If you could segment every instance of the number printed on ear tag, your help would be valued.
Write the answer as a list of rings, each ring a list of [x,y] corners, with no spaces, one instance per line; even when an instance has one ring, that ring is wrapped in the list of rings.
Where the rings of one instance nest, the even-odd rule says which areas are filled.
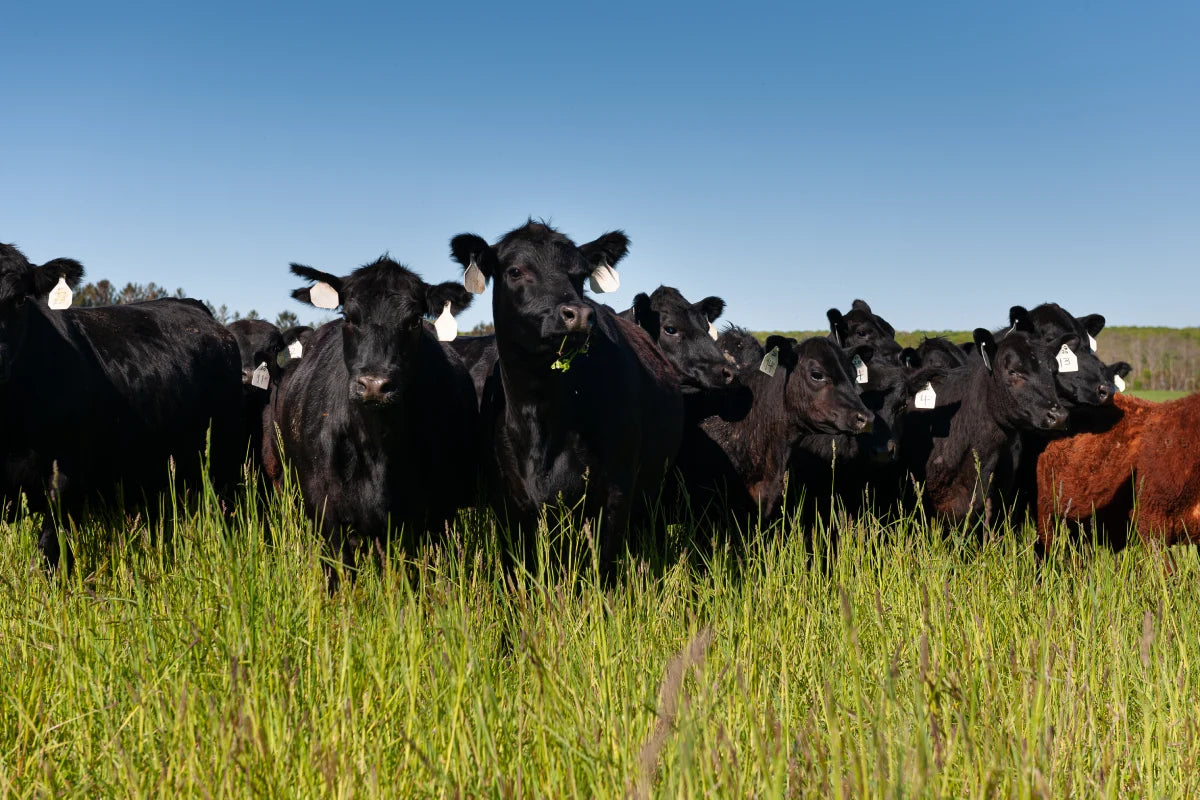
[[[923,389],[916,394],[914,399],[915,407],[919,409],[934,409],[936,406],[936,401],[937,395],[931,384],[927,383],[924,389]]]
[[[64,277],[60,277],[59,281],[49,294],[48,303],[49,308],[53,310],[62,310],[70,307],[72,302],[73,294],[71,289],[66,282]]]
[[[868,367],[859,355],[855,355],[852,362],[855,370],[856,383],[861,384],[867,383],[869,379]]]
[[[309,291],[309,298],[312,305],[316,307],[329,310],[336,309],[340,304],[340,299],[337,290],[329,284],[323,281],[319,281],[312,286]]]
[[[268,389],[270,382],[270,376],[266,362],[262,362],[254,371],[252,375],[251,384],[256,388],[265,390]]]
[[[779,352],[778,347],[773,347],[770,351],[766,353],[759,367],[760,371],[769,376],[773,376],[777,369],[779,361]]]
[[[1077,356],[1071,350],[1068,345],[1064,344],[1056,357],[1060,373],[1066,373],[1077,372],[1079,368]]]

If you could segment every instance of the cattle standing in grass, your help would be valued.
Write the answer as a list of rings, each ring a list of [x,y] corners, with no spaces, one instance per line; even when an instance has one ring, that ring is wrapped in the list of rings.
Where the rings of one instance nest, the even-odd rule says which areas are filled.
[[[475,481],[472,454],[477,422],[476,400],[462,362],[423,322],[425,316],[441,314],[447,302],[456,314],[468,305],[471,298],[456,282],[431,285],[386,256],[342,278],[293,263],[292,273],[318,283],[292,293],[301,302],[341,307],[343,317],[318,328],[301,358],[285,371],[272,402],[270,418],[279,435],[267,438],[265,463],[272,480],[282,479],[281,457],[297,471],[307,513],[321,524],[322,532],[345,567],[353,569],[361,546],[382,543],[388,535],[404,530],[410,543],[420,531],[441,531],[457,510],[474,500]],[[337,587],[337,573],[329,570],[330,588]]]
[[[862,433],[870,429],[871,415],[858,396],[850,357],[828,339],[812,338],[800,343],[787,337],[771,336],[764,346],[768,359],[777,358],[777,365],[764,367],[774,374],[766,374],[759,363],[738,372],[739,385],[725,391],[711,391],[688,397],[688,424],[677,464],[687,489],[697,508],[704,510],[723,500],[739,519],[752,512],[769,521],[778,513],[783,496],[785,474],[796,443],[807,433]]]
[[[949,372],[940,382],[935,381],[936,407],[931,410],[916,410],[907,416],[900,456],[913,478],[924,483],[922,499],[929,512],[955,523],[981,516],[985,526],[992,522],[1001,498],[995,477],[998,465],[1022,431],[1062,429],[1068,417],[1056,394],[1052,369],[1040,355],[1045,349],[1035,346],[1026,332],[1013,332],[997,342],[989,331],[977,328],[973,336],[981,355],[966,366]]]
[[[489,497],[503,523],[524,532],[526,562],[532,558],[533,534],[543,508],[560,500],[571,509],[587,498],[581,509],[585,517],[601,517],[597,535],[600,563],[610,572],[625,544],[630,521],[644,518],[679,447],[683,416],[677,376],[643,330],[583,296],[584,281],[610,280],[613,268],[628,251],[628,239],[623,232],[611,232],[580,246],[545,224],[531,222],[504,235],[494,246],[473,233],[456,236],[451,243],[452,257],[463,267],[466,284],[482,292],[486,280],[492,283],[497,365],[484,391],[482,452]]]
[[[902,348],[895,340],[895,330],[886,320],[872,312],[870,306],[862,299],[853,300],[852,309],[843,316],[837,308],[831,308],[826,312],[831,331],[828,337],[838,346],[849,349],[862,345],[870,345],[880,360],[898,358]]]
[[[227,326],[234,335],[238,345],[241,360],[244,425],[249,444],[250,461],[257,467],[262,467],[262,454],[264,415],[270,395],[270,387],[277,382],[282,371],[281,354],[286,354],[282,360],[285,364],[287,351],[284,338],[276,326],[263,320],[245,319],[232,322]]]
[[[117,506],[122,502],[158,509],[159,493],[170,488],[172,460],[176,487],[197,490],[211,427],[210,478],[222,494],[237,482],[241,453],[241,399],[239,357],[235,339],[198,301],[165,299],[115,306],[53,310],[47,306],[47,295],[58,285],[73,287],[82,279],[83,267],[71,259],[57,259],[35,268],[14,246],[0,244],[0,408],[9,424],[0,440],[0,503],[14,504],[24,492],[32,510],[45,514],[38,545],[52,569],[59,563],[60,546],[52,508],[77,522],[91,502]]]
[[[633,321],[643,328],[675,368],[681,379],[681,387],[684,392],[721,388],[729,385],[734,376],[734,371],[717,345],[717,333],[713,324],[724,309],[724,301],[718,297],[708,297],[696,303],[690,303],[673,287],[660,286],[651,294],[640,293],[635,296],[633,306],[621,314],[623,318]]]

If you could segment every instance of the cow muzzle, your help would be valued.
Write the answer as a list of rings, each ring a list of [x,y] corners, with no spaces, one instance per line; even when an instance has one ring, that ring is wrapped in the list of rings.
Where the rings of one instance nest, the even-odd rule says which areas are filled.
[[[563,304],[557,307],[557,313],[565,333],[569,334],[590,332],[594,321],[591,307],[575,304]]]
[[[352,398],[369,405],[383,405],[391,402],[396,397],[396,387],[390,380],[384,377],[369,375],[363,375],[355,379],[351,386],[351,392]]]

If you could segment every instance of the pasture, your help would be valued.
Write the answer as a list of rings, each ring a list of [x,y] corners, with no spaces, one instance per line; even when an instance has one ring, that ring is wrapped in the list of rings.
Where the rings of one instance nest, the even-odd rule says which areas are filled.
[[[47,579],[37,557],[35,519],[22,515],[0,532],[0,796],[76,796],[663,796],[1186,796],[1200,781],[1200,672],[1193,663],[1200,653],[1200,567],[1192,548],[1161,549],[1138,543],[1119,553],[1058,540],[1043,568],[1034,563],[1031,530],[1003,528],[985,544],[912,518],[887,529],[870,520],[848,527],[834,559],[818,530],[810,549],[789,520],[752,535],[739,555],[719,531],[707,556],[685,545],[714,533],[675,525],[664,550],[637,550],[611,588],[601,585],[588,531],[576,531],[541,556],[538,572],[503,578],[491,513],[463,512],[441,543],[405,557],[394,556],[330,598],[322,572],[320,539],[290,485],[269,509],[270,541],[254,504],[243,501],[228,532],[211,498],[177,520],[170,538],[141,524],[92,523],[72,534],[80,566],[66,578]]]

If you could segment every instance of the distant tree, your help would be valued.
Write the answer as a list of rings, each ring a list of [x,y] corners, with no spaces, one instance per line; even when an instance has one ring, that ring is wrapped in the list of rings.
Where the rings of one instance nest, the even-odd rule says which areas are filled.
[[[166,289],[152,282],[145,285],[130,282],[118,291],[110,281],[103,279],[94,283],[89,283],[77,289],[73,304],[82,307],[92,307],[122,304],[158,299],[171,296],[178,297],[187,296],[182,288],[177,289],[173,295]]]
[[[233,320],[226,305],[223,304],[218,307],[205,300],[205,305],[216,320],[221,324],[226,325]]]
[[[467,331],[467,335],[477,336],[482,335],[489,335],[494,333],[494,326],[492,322],[482,322],[477,324],[471,329]]]
[[[298,316],[293,312],[285,310],[279,313],[274,322],[275,326],[282,331],[301,324]]]

